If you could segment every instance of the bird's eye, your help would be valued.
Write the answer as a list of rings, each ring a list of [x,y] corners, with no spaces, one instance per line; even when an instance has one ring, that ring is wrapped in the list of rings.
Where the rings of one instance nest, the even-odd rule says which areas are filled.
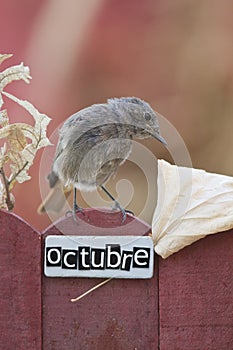
[[[145,113],[145,115],[144,116],[146,121],[152,120],[151,119],[151,115],[149,113]]]

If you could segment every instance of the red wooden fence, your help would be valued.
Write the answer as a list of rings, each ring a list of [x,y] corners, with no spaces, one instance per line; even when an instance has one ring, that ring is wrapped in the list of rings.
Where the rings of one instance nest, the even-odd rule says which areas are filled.
[[[156,256],[154,278],[147,280],[113,280],[76,303],[71,303],[70,299],[81,294],[102,280],[97,279],[63,278],[49,278],[43,276],[43,246],[46,235],[60,234],[65,233],[71,235],[104,235],[108,234],[121,235],[140,235],[149,233],[150,227],[139,220],[128,216],[124,225],[120,225],[121,214],[108,212],[98,212],[92,209],[86,211],[77,225],[71,217],[63,219],[48,228],[41,234],[15,215],[1,211],[0,220],[0,350],[42,349],[61,350],[104,350],[152,350],[156,349],[165,350],[229,350],[233,348],[233,230],[205,238],[164,260]]]
[[[33,229],[30,226],[15,215],[0,211],[0,350],[34,349],[41,349],[41,289],[41,235]]]

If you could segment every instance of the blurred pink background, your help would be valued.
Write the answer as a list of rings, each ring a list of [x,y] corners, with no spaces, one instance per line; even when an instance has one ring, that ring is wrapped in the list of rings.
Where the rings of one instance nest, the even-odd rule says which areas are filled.
[[[233,175],[232,149],[233,143],[233,25],[232,17],[233,5],[232,0],[204,0],[200,2],[193,0],[88,0],[46,0],[1,0],[0,43],[0,53],[14,53],[14,58],[3,63],[2,68],[22,61],[31,68],[32,83],[28,85],[22,82],[15,82],[5,89],[21,98],[30,100],[40,111],[45,113],[53,119],[49,127],[49,133],[53,132],[60,123],[71,114],[92,103],[103,102],[109,97],[118,96],[137,96],[146,100],[172,123],[184,140],[189,150],[194,167],[203,168],[209,171]],[[32,180],[15,187],[16,206],[14,211],[38,229],[46,227],[50,221],[46,216],[39,216],[36,211],[41,199],[38,178],[40,156],[37,156],[36,161],[31,170]],[[130,208],[137,214],[140,209],[138,203],[141,199],[145,190],[141,182],[141,172],[130,163],[120,169],[119,176],[127,178],[130,172],[137,189]],[[155,142],[149,143],[145,144],[158,156],[170,160],[168,152]],[[9,104],[10,120],[29,120],[16,107]],[[149,222],[153,211],[153,206],[143,219]]]

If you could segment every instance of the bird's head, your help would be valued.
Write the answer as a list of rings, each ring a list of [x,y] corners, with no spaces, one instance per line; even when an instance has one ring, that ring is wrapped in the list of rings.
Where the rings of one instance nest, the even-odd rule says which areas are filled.
[[[162,143],[162,144],[167,145],[165,139],[161,136],[159,126],[158,117],[155,111],[151,107],[148,103],[136,97],[123,97],[119,98],[108,99],[108,103],[113,104],[117,113],[119,113],[119,115],[124,124],[127,124],[131,132],[133,137],[143,139],[152,137],[156,139]]]

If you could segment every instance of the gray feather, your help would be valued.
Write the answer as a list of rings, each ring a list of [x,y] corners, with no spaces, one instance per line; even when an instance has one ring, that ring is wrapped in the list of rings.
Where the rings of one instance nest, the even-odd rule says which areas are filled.
[[[148,103],[136,97],[110,98],[106,104],[95,104],[76,113],[66,120],[60,130],[60,136],[49,180],[51,187],[53,187],[57,177],[66,185],[71,184],[80,189],[87,190],[91,190],[98,186],[103,185],[117,170],[124,160],[128,158],[132,147],[132,138],[146,138],[160,136],[157,116]],[[144,117],[147,113],[147,118]]]

